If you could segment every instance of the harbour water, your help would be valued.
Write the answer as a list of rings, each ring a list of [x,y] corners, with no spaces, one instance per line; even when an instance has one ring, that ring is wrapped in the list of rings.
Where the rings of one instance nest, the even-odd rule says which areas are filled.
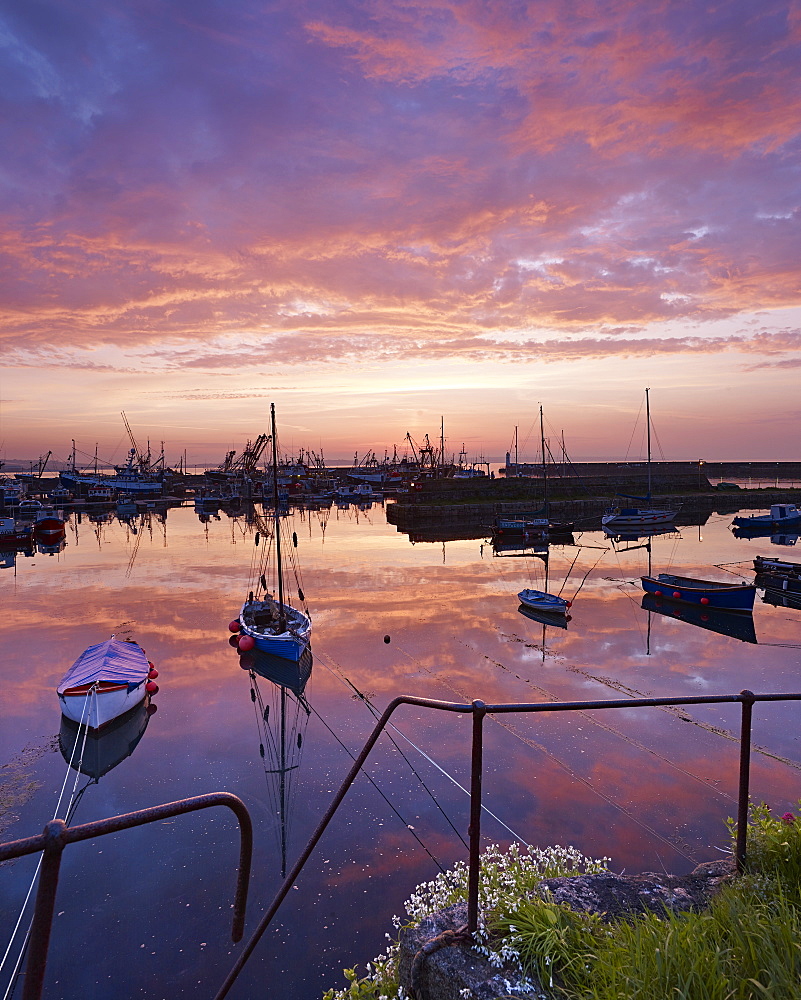
[[[102,519],[71,516],[62,552],[22,555],[0,572],[3,686],[0,733],[0,824],[2,841],[37,834],[53,814],[63,785],[69,797],[76,777],[59,748],[61,717],[54,688],[82,649],[115,633],[139,641],[160,672],[155,713],[137,722],[130,752],[98,777],[78,777],[74,822],[83,822],[215,790],[240,795],[253,817],[256,837],[245,940],[280,884],[284,858],[292,866],[386,704],[401,693],[457,702],[515,702],[801,690],[801,610],[755,601],[753,630],[646,609],[638,577],[649,569],[726,580],[752,579],[753,556],[774,554],[801,561],[801,548],[732,536],[731,515],[645,540],[611,541],[598,531],[574,534],[575,545],[551,545],[546,589],[574,600],[567,629],[543,625],[520,614],[516,595],[524,586],[545,589],[546,561],[528,549],[495,550],[477,538],[414,544],[387,522],[383,505],[291,513],[313,622],[313,672],[304,692],[309,712],[288,695],[286,757],[280,758],[280,691],[265,677],[250,677],[229,643],[227,627],[244,598],[259,523],[247,515],[201,515],[190,505]],[[614,870],[686,872],[699,862],[719,858],[727,843],[725,820],[736,812],[739,709],[736,705],[491,718],[486,724],[483,831],[486,843],[572,844],[591,857],[609,855]],[[470,718],[405,708],[397,714],[392,739],[384,736],[232,991],[232,998],[306,1000],[345,983],[341,970],[373,959],[414,887],[467,855]],[[210,810],[71,846],[64,853],[44,995],[61,999],[214,996],[238,953],[229,936],[238,846],[236,822],[225,810]],[[801,798],[801,735],[792,703],[755,708],[752,797],[783,813]],[[37,865],[35,856],[0,866],[0,955],[4,952]],[[5,994],[8,961],[0,979]]]

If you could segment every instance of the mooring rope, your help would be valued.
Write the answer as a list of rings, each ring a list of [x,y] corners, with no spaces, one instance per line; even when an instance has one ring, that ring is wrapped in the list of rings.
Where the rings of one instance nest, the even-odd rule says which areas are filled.
[[[68,823],[73,805],[80,796],[76,796],[76,789],[80,777],[89,726],[84,723],[84,717],[87,713],[87,708],[96,697],[96,687],[94,683],[87,692],[82,709],[78,732],[71,753],[66,773],[52,819],[57,819],[81,733],[81,727],[83,727],[83,740],[75,778],[69,804],[64,817]],[[17,936],[39,875],[43,860],[41,851],[33,876],[10,937],[9,942],[0,964],[0,973],[5,966]],[[32,919],[25,933],[3,1000],[9,1000],[16,986],[19,972],[27,947],[32,923]]]
[[[471,792],[461,784],[435,760],[413,742],[391,722],[386,727],[392,729],[428,762],[469,798]],[[365,704],[377,719],[381,716],[366,696],[362,694],[344,674],[339,667],[335,670],[323,662],[323,666],[349,686]],[[486,806],[482,804],[482,810],[511,834],[514,839],[523,844],[528,843]],[[438,801],[420,778],[421,783],[449,824],[455,831],[464,844],[464,840],[458,832]],[[405,760],[412,766],[408,760],[398,748]]]

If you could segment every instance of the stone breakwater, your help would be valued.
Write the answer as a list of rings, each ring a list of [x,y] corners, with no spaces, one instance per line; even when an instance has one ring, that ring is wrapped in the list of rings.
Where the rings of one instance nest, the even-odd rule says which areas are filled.
[[[477,502],[459,503],[457,493],[446,494],[422,493],[410,499],[400,498],[386,508],[387,521],[397,526],[399,530],[414,532],[433,525],[470,530],[475,528],[477,538],[483,531],[490,532],[495,516],[532,513],[543,505],[535,496],[528,500],[494,500],[488,496]],[[727,494],[706,494],[692,493],[653,497],[654,506],[668,506],[679,510],[675,523],[677,527],[703,525],[712,515],[729,516],[743,509],[755,510],[764,509],[775,503],[801,503],[801,490],[742,490]],[[550,516],[558,521],[573,522],[577,530],[601,529],[601,516],[613,501],[611,497],[589,497],[584,499],[558,500],[549,503]],[[474,537],[470,534],[462,536],[454,533],[453,537]]]

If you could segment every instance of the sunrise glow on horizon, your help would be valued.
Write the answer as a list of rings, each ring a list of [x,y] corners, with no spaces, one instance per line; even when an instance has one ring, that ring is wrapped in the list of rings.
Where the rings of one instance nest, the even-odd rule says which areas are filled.
[[[800,137],[801,7],[786,0],[712,3],[422,0],[280,0],[222,5],[205,0],[156,4],[9,0],[0,16],[2,277],[0,399],[0,459],[68,458],[73,438],[79,451],[119,461],[129,446],[120,411],[124,411],[140,443],[163,444],[169,463],[214,464],[264,430],[274,400],[283,449],[321,451],[332,465],[374,449],[378,456],[445,430],[447,454],[502,463],[517,430],[521,460],[537,461],[541,404],[550,441],[564,439],[574,461],[639,455],[644,389],[649,386],[660,459],[794,460],[801,414]]]

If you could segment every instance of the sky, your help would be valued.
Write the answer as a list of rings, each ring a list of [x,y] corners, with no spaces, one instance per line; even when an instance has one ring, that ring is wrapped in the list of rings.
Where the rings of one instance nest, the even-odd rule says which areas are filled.
[[[798,2],[579,0],[236,0],[5,0],[0,6],[0,459],[69,454],[73,438],[80,453],[120,460],[128,446],[122,411],[140,443],[164,441],[168,461],[215,462],[264,430],[275,401],[283,449],[321,451],[330,463],[446,433],[446,453],[498,461],[518,436],[519,459],[537,460],[541,404],[549,438],[562,435],[574,460],[629,458],[647,386],[662,458],[797,460],[801,393],[801,233],[801,6]]]

